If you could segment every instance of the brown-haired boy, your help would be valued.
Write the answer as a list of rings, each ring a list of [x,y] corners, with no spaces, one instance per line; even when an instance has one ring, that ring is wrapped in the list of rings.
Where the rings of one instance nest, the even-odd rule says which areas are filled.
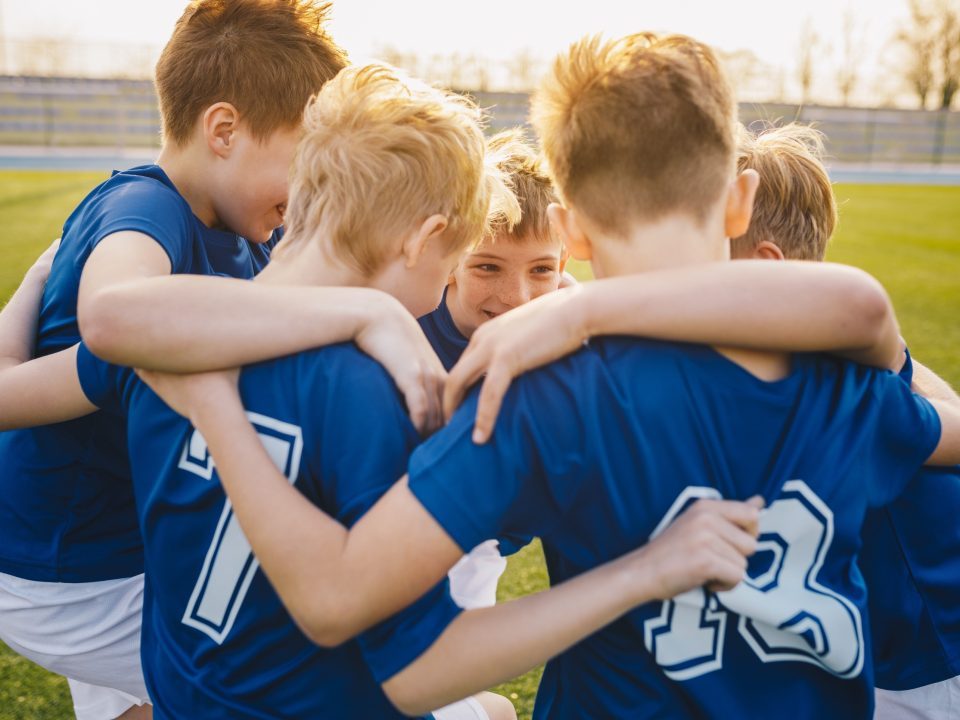
[[[590,599],[605,606],[554,613],[517,602],[510,627],[469,636],[493,655],[472,679],[491,682],[509,676],[523,664],[512,643],[525,639],[540,653],[554,653],[589,630],[583,612],[593,621],[619,620],[547,663],[535,712],[536,717],[684,715],[761,717],[781,711],[835,718],[868,715],[872,699],[861,621],[864,596],[848,573],[864,508],[893,499],[923,460],[941,463],[960,460],[960,412],[915,398],[897,379],[838,360],[604,337],[572,356],[526,375],[512,386],[491,444],[472,443],[475,393],[447,426],[413,453],[407,478],[396,484],[348,535],[291,491],[255,442],[236,398],[186,408],[208,442],[244,527],[288,608],[318,633],[354,632],[437,581],[463,551],[506,532],[542,537],[552,582],[587,582],[578,575],[660,535],[697,498],[764,496],[770,506],[761,518],[761,556],[742,584],[723,594],[701,588],[632,610],[600,590]],[[599,278],[729,259],[729,237],[742,235],[748,225],[757,175],[735,173],[735,104],[712,50],[686,37],[638,34],[610,42],[586,38],[561,57],[534,102],[534,122],[565,207],[550,206],[551,221],[575,257],[590,260]],[[414,677],[453,671],[440,654],[420,659],[384,684],[391,694]],[[354,600],[349,615],[332,621],[327,611],[344,591]],[[892,359],[898,351],[894,324],[885,325],[880,353]],[[730,556],[716,560],[734,578],[744,574],[743,563]],[[294,546],[333,548],[321,557],[288,551]],[[731,538],[743,555],[754,549]]]
[[[43,296],[36,353],[41,382],[55,396],[67,398],[76,387],[76,344],[83,337],[97,354],[115,363],[179,370],[225,367],[351,336],[365,327],[389,319],[411,339],[403,368],[422,360],[424,374],[436,378],[443,372],[401,307],[389,298],[317,290],[277,292],[213,275],[249,279],[264,265],[277,238],[287,200],[287,177],[307,100],[346,65],[345,55],[324,30],[330,5],[308,0],[197,0],[185,10],[158,62],[156,78],[165,140],[157,163],[117,173],[90,193],[69,218]],[[0,434],[0,636],[10,647],[69,679],[80,720],[114,717],[148,700],[140,668],[139,637],[143,581],[142,542],[135,512],[123,421],[102,411],[81,420]],[[16,414],[45,412],[22,375],[11,375],[3,401]],[[405,390],[422,392],[419,383],[400,379]]]

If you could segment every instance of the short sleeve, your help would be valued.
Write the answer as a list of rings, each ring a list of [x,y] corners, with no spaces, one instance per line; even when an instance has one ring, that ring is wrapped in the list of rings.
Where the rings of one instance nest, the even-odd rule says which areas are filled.
[[[570,387],[565,384],[564,375],[553,368],[535,372],[518,379],[506,394],[491,440],[483,445],[474,444],[471,437],[480,388],[475,388],[447,426],[414,452],[409,467],[409,487],[415,496],[465,553],[488,538],[528,537],[547,534],[573,505],[583,483],[586,446],[581,410]]]
[[[100,198],[95,212],[91,214],[89,222],[94,223],[91,249],[107,237],[118,232],[132,231],[148,235],[162,247],[170,260],[172,273],[184,272],[190,259],[192,250],[192,213],[184,200],[172,190],[156,179],[142,176],[133,176],[128,182],[119,183]]]
[[[103,410],[117,414],[123,414],[123,388],[133,375],[133,371],[102,360],[89,351],[85,343],[81,342],[78,347],[77,358],[77,373],[82,390],[91,403]]]
[[[448,580],[444,580],[407,608],[359,636],[358,640],[365,659],[378,683],[383,683],[415,660],[433,644],[462,611],[450,596]]]
[[[885,372],[876,374],[873,390],[878,401],[879,413],[874,451],[871,455],[875,464],[870,476],[876,480],[871,495],[875,505],[883,505],[895,499],[936,448],[940,439],[941,425],[937,412],[927,400],[911,392],[907,384],[896,375]]]

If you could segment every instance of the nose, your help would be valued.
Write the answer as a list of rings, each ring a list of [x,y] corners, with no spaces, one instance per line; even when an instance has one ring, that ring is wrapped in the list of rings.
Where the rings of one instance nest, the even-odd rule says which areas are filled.
[[[501,302],[511,308],[517,307],[530,301],[533,297],[532,289],[529,282],[522,277],[505,280],[501,289],[500,296]]]

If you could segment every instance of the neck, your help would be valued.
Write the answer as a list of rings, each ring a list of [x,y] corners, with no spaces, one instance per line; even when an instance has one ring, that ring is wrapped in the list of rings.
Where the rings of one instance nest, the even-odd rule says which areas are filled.
[[[458,289],[455,283],[447,286],[446,293],[442,301],[445,305],[453,323],[459,333],[465,338],[469,340],[475,328],[464,322],[458,315],[459,304],[456,302]]]
[[[662,220],[634,227],[626,237],[606,237],[601,233],[591,233],[592,245],[592,266],[597,277],[609,277],[693,266],[713,262],[730,261],[730,243],[724,232],[722,216],[709,217],[702,225],[685,216],[672,216]],[[716,350],[760,379],[774,382],[790,373],[790,362],[787,354],[716,346]]]
[[[179,146],[171,142],[165,143],[158,158],[157,163],[169,178],[183,198],[187,201],[194,215],[209,228],[218,227],[219,221],[209,193],[209,187],[204,181],[210,181],[197,157],[198,153],[190,152],[189,147],[193,141],[188,141],[187,145]]]
[[[723,233],[722,222],[715,218],[709,218],[702,224],[689,217],[674,215],[656,221],[635,226],[624,236],[616,237],[599,232],[591,231],[592,257],[591,262],[596,277],[611,277],[729,260],[729,241]]]
[[[321,286],[332,287],[368,287],[371,283],[359,273],[330,258],[324,251],[321,243],[312,238],[301,240],[287,235],[274,252],[270,262],[255,278],[256,282],[275,285]]]

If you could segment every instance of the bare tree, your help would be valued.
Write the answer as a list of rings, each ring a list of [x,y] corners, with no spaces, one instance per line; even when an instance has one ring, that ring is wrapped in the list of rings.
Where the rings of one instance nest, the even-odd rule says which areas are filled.
[[[801,91],[801,103],[806,104],[809,99],[815,72],[815,56],[822,43],[818,34],[814,28],[812,19],[807,17],[802,28],[799,42],[796,72]]]
[[[510,85],[517,89],[524,90],[529,90],[533,88],[536,83],[536,77],[538,61],[528,48],[523,48],[514,55],[508,63],[508,71],[510,75]]]
[[[896,34],[896,41],[906,51],[907,61],[904,70],[904,78],[918,97],[921,107],[925,109],[930,92],[937,92],[940,109],[949,109],[960,84],[960,0],[909,0],[910,17],[907,25]]]
[[[837,73],[837,85],[841,95],[843,106],[849,105],[849,100],[859,81],[860,65],[863,59],[865,51],[865,31],[859,25],[852,6],[848,6],[844,14],[842,24],[842,40],[840,64]]]

